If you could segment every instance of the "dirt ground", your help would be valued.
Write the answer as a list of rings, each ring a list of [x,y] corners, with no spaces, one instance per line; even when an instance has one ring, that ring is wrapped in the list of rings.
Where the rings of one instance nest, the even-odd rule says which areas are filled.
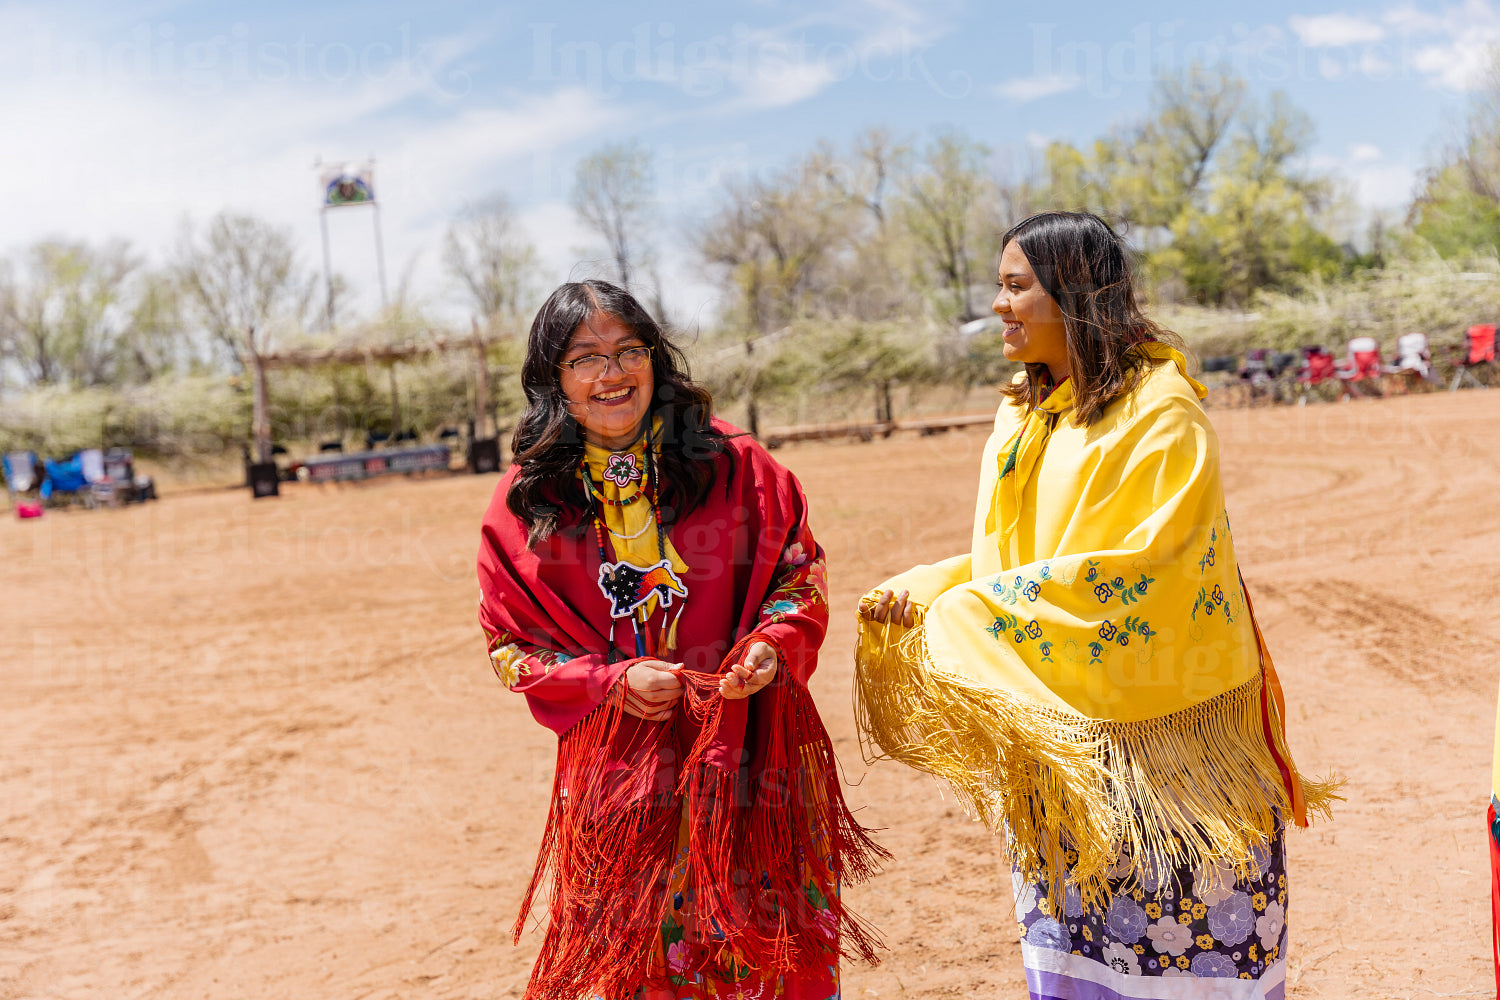
[[[477,525],[496,478],[459,477],[338,487],[291,486],[280,499],[252,502],[243,490],[172,496],[144,507],[0,523],[0,998],[518,998],[540,934],[512,947],[508,934],[543,823],[554,741],[489,672],[475,618]],[[1215,413],[1238,549],[1287,687],[1292,745],[1304,770],[1345,774],[1348,798],[1332,822],[1291,835],[1292,997],[1492,996],[1484,823],[1500,645],[1500,499],[1500,391]],[[1022,997],[1024,989],[1006,874],[995,837],[964,817],[933,782],[895,765],[861,763],[849,708],[855,595],[898,569],[956,552],[967,543],[982,431],[878,442],[792,446],[777,453],[804,480],[829,562],[838,615],[813,687],[854,784],[848,795],[896,855],[887,872],[847,897],[884,930],[890,951],[881,967],[845,969],[845,998]]]

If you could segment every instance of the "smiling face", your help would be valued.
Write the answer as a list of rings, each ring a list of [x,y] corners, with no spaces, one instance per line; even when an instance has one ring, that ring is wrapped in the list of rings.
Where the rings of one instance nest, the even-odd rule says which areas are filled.
[[[1003,354],[1009,361],[1047,365],[1054,383],[1060,383],[1069,373],[1065,322],[1058,305],[1042,285],[1016,239],[1005,245],[1000,259],[998,279],[1000,290],[991,308],[1005,321]]]
[[[625,372],[617,359],[609,362],[603,375],[593,382],[585,381],[566,365],[559,368],[560,384],[568,403],[569,412],[584,430],[586,440],[612,450],[622,450],[634,443],[649,411],[654,389],[653,369],[649,362],[636,372]],[[569,362],[591,355],[614,355],[631,347],[647,345],[614,315],[596,313],[575,329],[560,361]]]

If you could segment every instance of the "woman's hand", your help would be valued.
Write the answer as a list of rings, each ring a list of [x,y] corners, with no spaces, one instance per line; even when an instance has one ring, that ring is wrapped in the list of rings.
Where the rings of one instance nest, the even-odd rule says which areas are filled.
[[[610,703],[620,705],[625,714],[648,721],[665,721],[671,718],[677,702],[683,696],[684,688],[679,675],[684,666],[655,659],[644,659],[628,667],[621,682],[616,684],[609,696]]]
[[[898,596],[892,590],[885,590],[872,608],[861,610],[866,617],[874,621],[882,623],[889,621],[910,628],[914,623],[914,603],[909,600],[909,590],[903,590]]]
[[[732,700],[745,698],[766,686],[775,676],[778,665],[777,649],[765,641],[757,641],[750,644],[744,655],[741,663],[732,664],[729,670],[721,677],[719,689],[723,698]]]

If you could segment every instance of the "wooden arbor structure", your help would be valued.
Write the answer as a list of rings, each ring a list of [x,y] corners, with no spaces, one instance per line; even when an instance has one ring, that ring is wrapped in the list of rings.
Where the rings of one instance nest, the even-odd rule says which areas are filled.
[[[252,433],[256,464],[263,466],[273,462],[269,408],[268,371],[278,368],[302,369],[375,363],[385,365],[389,374],[392,406],[392,437],[401,430],[400,404],[394,367],[399,363],[434,354],[473,352],[476,409],[473,441],[488,441],[494,436],[489,403],[489,367],[486,354],[489,347],[501,339],[496,336],[484,336],[475,322],[471,337],[454,339],[437,333],[428,340],[385,345],[295,349],[268,353],[248,352],[243,360],[253,379]]]

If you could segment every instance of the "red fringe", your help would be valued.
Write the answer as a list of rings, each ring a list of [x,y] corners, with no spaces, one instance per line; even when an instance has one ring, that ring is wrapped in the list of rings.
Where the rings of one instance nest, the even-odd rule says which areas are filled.
[[[782,737],[767,741],[762,757],[732,773],[708,765],[703,758],[713,745],[723,701],[717,694],[718,677],[696,677],[689,694],[705,717],[701,735],[685,759],[678,787],[689,809],[691,883],[699,887],[698,912],[715,923],[751,965],[765,973],[786,972],[829,960],[833,954],[878,964],[879,935],[841,902],[839,887],[845,882],[865,881],[891,856],[870,838],[846,806],[831,742],[808,692],[782,669],[770,686],[755,695],[757,709],[772,713],[763,730]],[[834,918],[832,926],[818,926],[817,910],[805,887],[810,881]],[[765,637],[753,632],[732,648],[724,663],[737,662],[746,646]]]
[[[681,812],[673,787],[650,787],[658,755],[638,750],[633,761],[611,762],[607,758],[626,717],[619,706],[603,704],[560,738],[552,802],[535,869],[512,934],[518,942],[541,884],[550,877],[550,921],[526,995],[529,1000],[576,1000],[589,989],[610,997],[631,995],[646,975],[650,944],[662,918],[662,904]],[[644,790],[637,768],[649,767]]]
[[[844,801],[833,747],[808,692],[782,669],[770,685],[753,696],[753,713],[770,712],[769,719],[751,726],[775,736],[733,772],[706,761],[717,740],[724,701],[718,693],[719,675],[684,673],[686,691],[675,720],[689,714],[700,726],[698,737],[677,771],[675,786],[663,779],[677,735],[677,721],[659,728],[652,746],[633,746],[625,762],[606,759],[626,717],[617,706],[602,705],[560,739],[553,800],[536,867],[513,933],[518,941],[541,885],[550,876],[549,924],[525,1000],[574,1000],[586,993],[626,998],[643,986],[665,986],[663,970],[650,968],[651,949],[667,909],[666,895],[684,803],[689,811],[689,882],[695,889],[697,914],[724,935],[725,945],[767,977],[841,957],[877,964],[878,934],[840,901],[840,885],[869,879],[890,856],[858,823]],[[723,662],[735,663],[749,643],[766,638],[756,632],[738,642]],[[820,924],[807,883],[814,885],[832,919]]]

